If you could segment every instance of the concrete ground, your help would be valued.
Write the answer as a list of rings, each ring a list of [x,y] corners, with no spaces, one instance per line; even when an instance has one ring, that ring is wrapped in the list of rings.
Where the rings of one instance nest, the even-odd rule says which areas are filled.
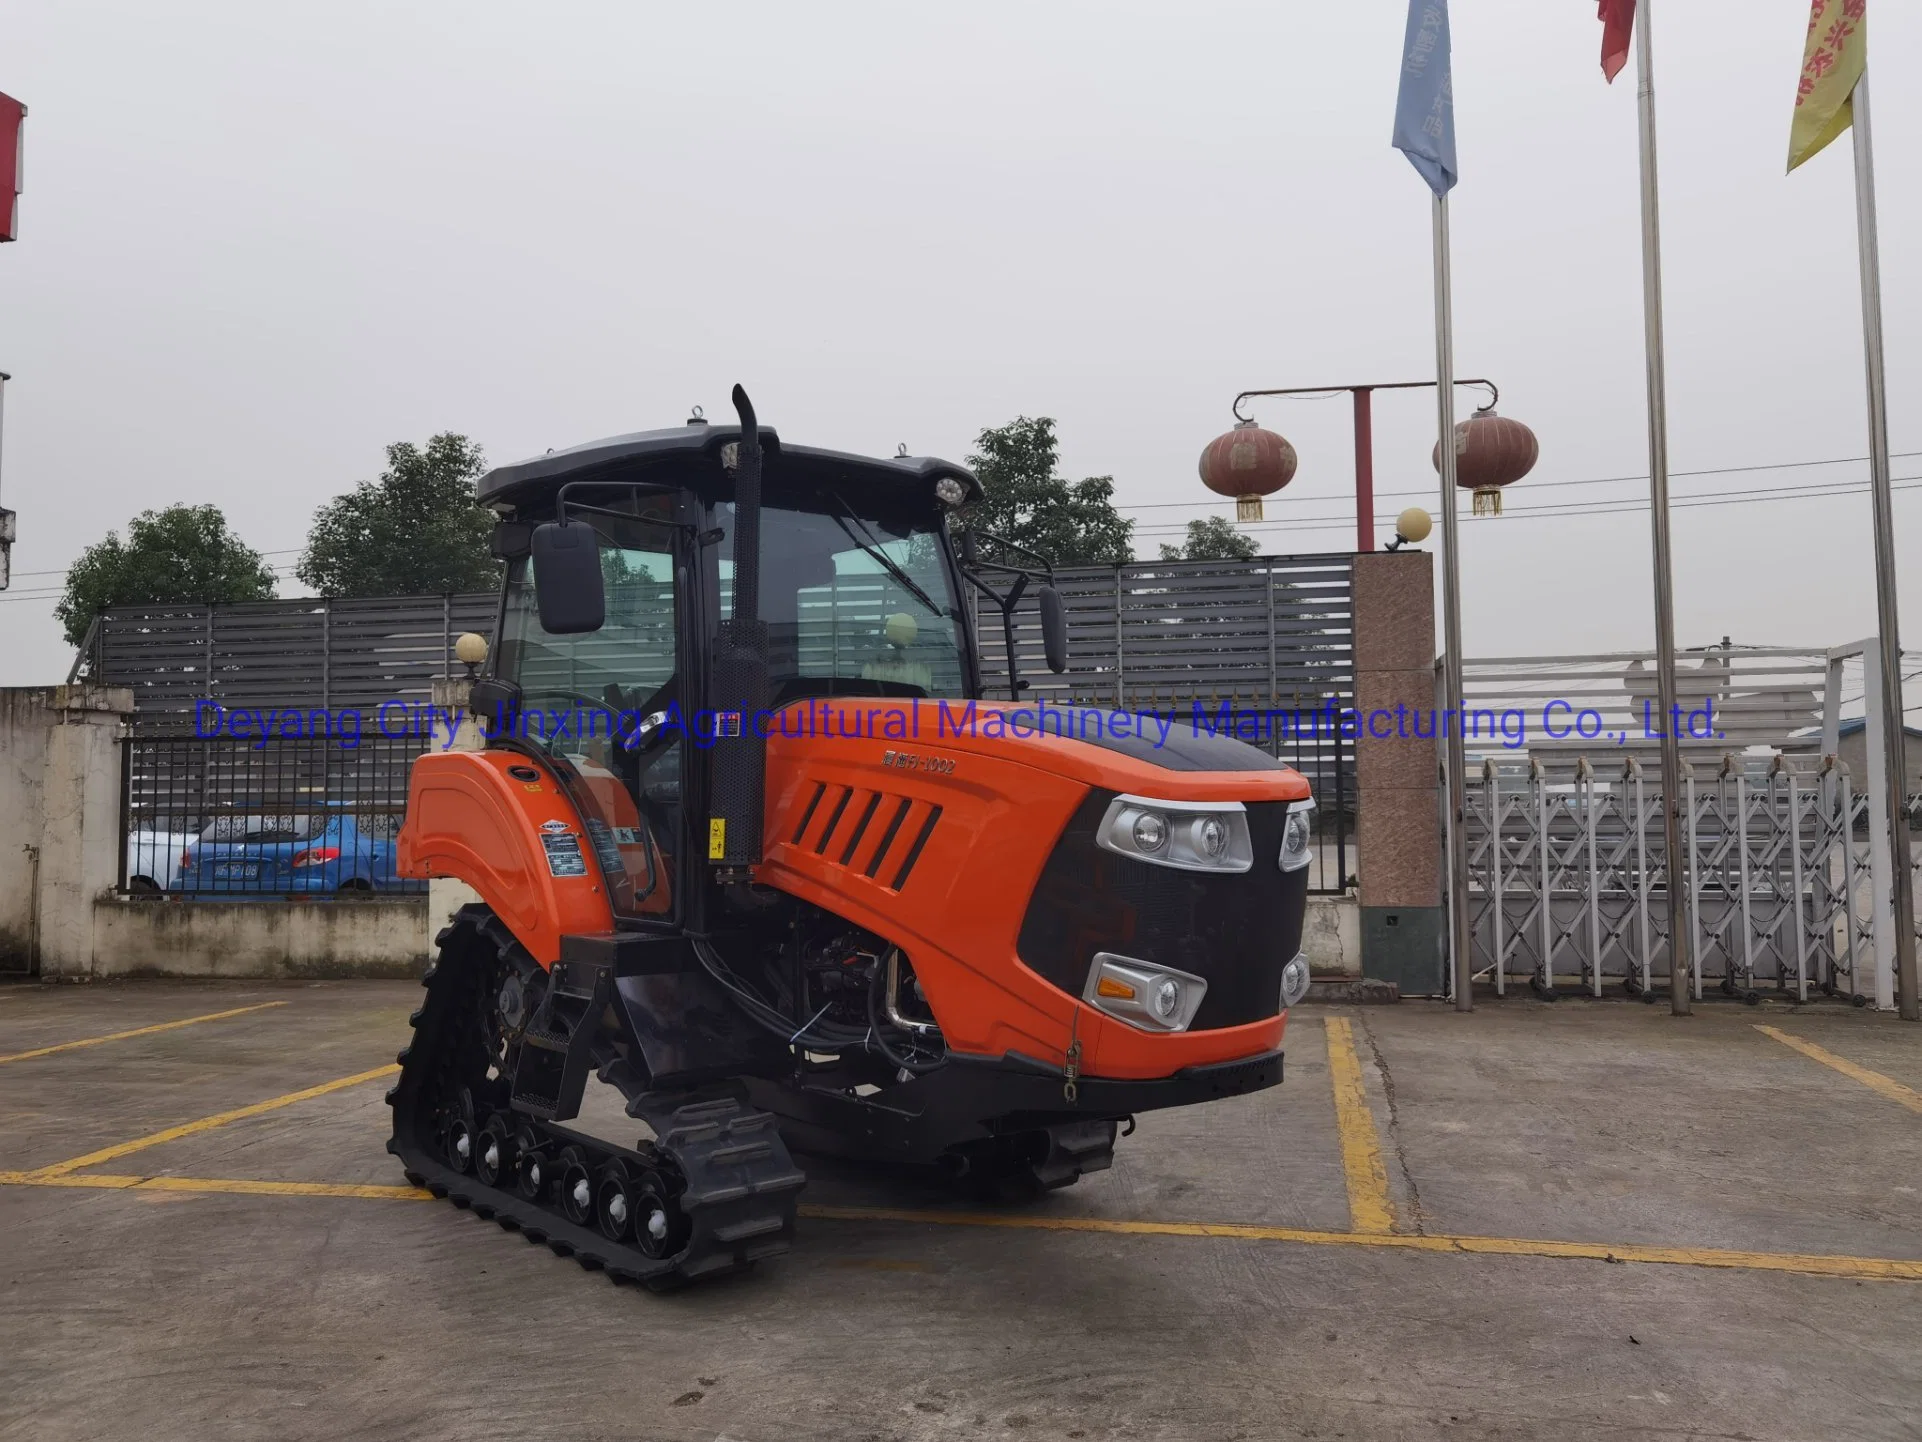
[[[621,1288],[406,1187],[385,1150],[384,1080],[418,989],[368,983],[0,987],[0,1437],[36,1439],[781,1439],[1922,1437],[1922,1029],[1843,1009],[1704,1005],[1692,1020],[1630,1003],[1491,1001],[1466,1018],[1431,1004],[1296,1012],[1282,1089],[1212,1107],[1145,1116],[1111,1170],[1028,1210],[980,1216],[918,1182],[814,1162],[796,1251],[747,1275],[667,1297]]]

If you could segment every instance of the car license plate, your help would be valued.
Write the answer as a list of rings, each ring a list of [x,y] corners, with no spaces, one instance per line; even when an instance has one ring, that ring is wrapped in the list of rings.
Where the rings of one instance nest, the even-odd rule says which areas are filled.
[[[259,863],[251,862],[221,862],[215,864],[214,873],[216,879],[225,880],[255,880],[259,874]]]

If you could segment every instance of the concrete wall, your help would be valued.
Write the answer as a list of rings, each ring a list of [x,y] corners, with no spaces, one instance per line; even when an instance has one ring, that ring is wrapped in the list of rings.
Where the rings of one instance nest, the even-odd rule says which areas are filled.
[[[1302,939],[1302,949],[1308,960],[1312,975],[1358,977],[1362,974],[1360,908],[1354,894],[1339,895],[1309,895]]]
[[[203,902],[99,897],[93,904],[95,947],[93,976],[245,977],[262,978],[419,977],[428,963],[427,898],[419,896],[347,901]]]
[[[44,825],[43,807],[47,741],[54,725],[53,688],[0,688],[0,971],[27,971],[31,965],[33,945],[35,874]]]
[[[33,961],[44,976],[84,977],[93,973],[93,900],[116,885],[119,867],[120,745],[134,702],[126,688],[58,686],[0,690],[0,823],[6,827],[0,847],[0,953],[15,970]]]

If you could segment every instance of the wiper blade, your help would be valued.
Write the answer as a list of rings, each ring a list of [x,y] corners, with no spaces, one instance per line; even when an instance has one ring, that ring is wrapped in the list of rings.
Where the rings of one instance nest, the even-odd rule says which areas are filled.
[[[875,544],[873,534],[838,494],[829,492],[845,514],[835,517],[837,523],[855,544],[879,564],[934,615],[951,619],[950,613],[937,604],[899,565]],[[849,524],[850,520],[861,527],[866,539],[856,533]]]

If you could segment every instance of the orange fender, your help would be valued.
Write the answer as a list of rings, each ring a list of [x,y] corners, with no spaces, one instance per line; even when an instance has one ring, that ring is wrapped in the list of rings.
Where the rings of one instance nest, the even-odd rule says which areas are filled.
[[[423,755],[412,764],[406,819],[398,839],[397,870],[407,878],[456,878],[473,888],[538,962],[547,967],[558,961],[561,935],[612,931],[612,909],[579,816],[550,774],[519,753],[491,750],[475,752],[450,751]],[[570,850],[580,855],[582,875],[555,875],[570,868]],[[510,774],[510,768],[539,772],[532,780]],[[560,855],[550,862],[549,836]],[[572,836],[572,849],[557,838]]]

